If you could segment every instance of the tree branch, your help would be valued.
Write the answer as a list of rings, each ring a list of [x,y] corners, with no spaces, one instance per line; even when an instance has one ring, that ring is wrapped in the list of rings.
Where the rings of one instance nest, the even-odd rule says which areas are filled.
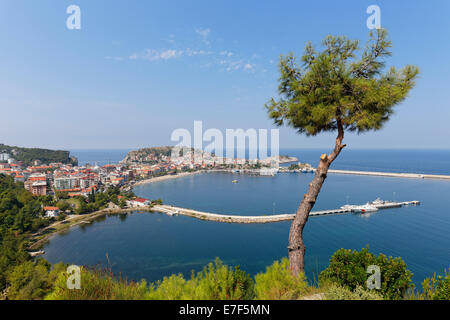
[[[339,115],[336,120],[337,124],[338,134],[336,141],[335,147],[331,154],[326,157],[326,159],[322,159],[320,160],[325,160],[330,164],[333,162],[340,153],[346,146],[345,144],[342,144],[344,137],[344,130],[342,120]]]

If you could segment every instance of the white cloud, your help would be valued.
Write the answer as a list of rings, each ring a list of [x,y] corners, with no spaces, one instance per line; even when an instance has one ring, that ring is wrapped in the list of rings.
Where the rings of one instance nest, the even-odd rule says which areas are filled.
[[[208,39],[211,32],[212,31],[208,28],[198,28],[194,31],[202,38],[202,40],[205,44],[209,46],[210,45],[210,41]]]
[[[109,60],[122,61],[125,59],[122,57],[116,57],[106,56],[105,59]]]
[[[156,49],[147,49],[142,53],[134,53],[129,56],[130,61],[131,60],[135,60],[140,59],[151,61],[166,60],[179,58],[179,57],[183,56],[184,52],[183,50],[167,49],[160,50]]]
[[[198,28],[194,30],[196,33],[206,45],[201,45],[194,48],[190,47],[177,49],[173,48],[150,49],[146,49],[141,52],[133,53],[125,58],[129,60],[164,61],[174,60],[180,58],[190,58],[197,57],[195,64],[198,67],[209,67],[213,65],[219,66],[222,71],[231,72],[238,71],[238,70],[255,73],[256,71],[256,64],[252,63],[252,60],[258,57],[255,53],[249,58],[243,57],[229,50],[223,49],[220,51],[214,51],[210,49],[209,38],[212,31],[208,28]],[[174,46],[172,42],[176,37],[174,34],[168,34],[168,40]],[[112,59],[119,60],[124,58],[105,57],[108,59]]]
[[[227,51],[222,51],[219,53],[221,56],[225,56],[229,57],[233,56],[233,52]]]
[[[201,37],[205,39],[206,37],[207,39],[210,34],[211,30],[208,28],[205,29],[199,28],[195,30],[197,34],[201,36]]]
[[[207,55],[210,55],[214,53],[212,51],[198,50],[193,49],[189,48],[188,48],[184,51],[186,51],[186,55],[189,56]]]
[[[254,71],[254,67],[256,66],[249,63],[247,63],[242,60],[225,60],[223,59],[218,61],[219,65],[223,66],[225,71],[230,72],[241,70],[248,71]]]

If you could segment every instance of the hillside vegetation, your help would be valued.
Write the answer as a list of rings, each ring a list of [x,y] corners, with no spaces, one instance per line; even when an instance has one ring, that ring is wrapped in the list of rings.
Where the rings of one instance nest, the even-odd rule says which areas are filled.
[[[150,158],[159,159],[164,156],[170,157],[171,153],[173,147],[167,146],[161,147],[154,147],[144,148],[137,150],[129,151],[122,161],[123,163],[142,162],[149,162],[147,163],[157,162],[154,160],[150,160]]]
[[[2,144],[0,144],[0,153],[7,153],[11,155],[15,160],[22,161],[26,165],[31,165],[34,160],[40,160],[42,163],[47,164],[57,162],[68,164],[77,164],[77,159],[74,157],[70,157],[70,152],[61,150],[53,150],[37,148],[26,148],[14,146],[10,146]]]

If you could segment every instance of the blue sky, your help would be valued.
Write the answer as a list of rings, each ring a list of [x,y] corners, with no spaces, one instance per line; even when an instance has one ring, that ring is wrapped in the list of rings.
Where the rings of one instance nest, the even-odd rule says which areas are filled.
[[[170,133],[177,128],[193,129],[193,120],[202,120],[205,128],[274,128],[263,107],[265,102],[276,94],[279,56],[290,52],[300,55],[307,40],[317,44],[328,34],[344,35],[365,41],[368,33],[366,8],[372,4],[380,5],[382,26],[388,29],[394,45],[390,64],[400,67],[409,64],[417,64],[421,70],[420,79],[407,100],[398,107],[395,115],[382,131],[360,135],[348,134],[345,140],[351,148],[450,148],[450,90],[450,4],[449,0],[421,1],[365,1],[359,0],[337,1],[181,1],[27,0],[2,0],[0,4],[0,101],[1,109],[0,142],[13,145],[58,148],[129,148],[170,144]],[[335,136],[327,134],[310,138],[298,135],[291,129],[285,128],[280,131],[280,147],[332,147]],[[66,9],[71,3],[81,7],[81,30],[67,30],[66,25]]]

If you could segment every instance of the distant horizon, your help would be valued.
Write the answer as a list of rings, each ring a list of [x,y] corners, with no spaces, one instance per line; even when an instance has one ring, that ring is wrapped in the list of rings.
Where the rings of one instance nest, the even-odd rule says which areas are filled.
[[[0,142],[0,144],[9,146],[13,146],[23,148],[30,148],[45,149],[55,151],[117,151],[124,151],[128,150],[130,151],[142,149],[146,148],[159,147],[174,147],[175,145],[166,144],[158,145],[151,145],[139,147],[123,147],[113,148],[91,147],[87,148],[73,147],[75,148],[67,147],[59,147],[55,148],[51,147],[35,146],[30,146],[16,145]],[[347,146],[343,152],[347,150],[393,150],[406,151],[435,150],[441,150],[450,151],[450,147],[446,148],[432,147],[422,147],[418,148],[402,147],[377,147],[373,148],[361,147],[355,147]],[[309,150],[319,150],[328,149],[332,150],[332,146],[310,147],[288,147],[280,147],[280,150],[286,149]],[[270,151],[270,148],[267,149]]]

